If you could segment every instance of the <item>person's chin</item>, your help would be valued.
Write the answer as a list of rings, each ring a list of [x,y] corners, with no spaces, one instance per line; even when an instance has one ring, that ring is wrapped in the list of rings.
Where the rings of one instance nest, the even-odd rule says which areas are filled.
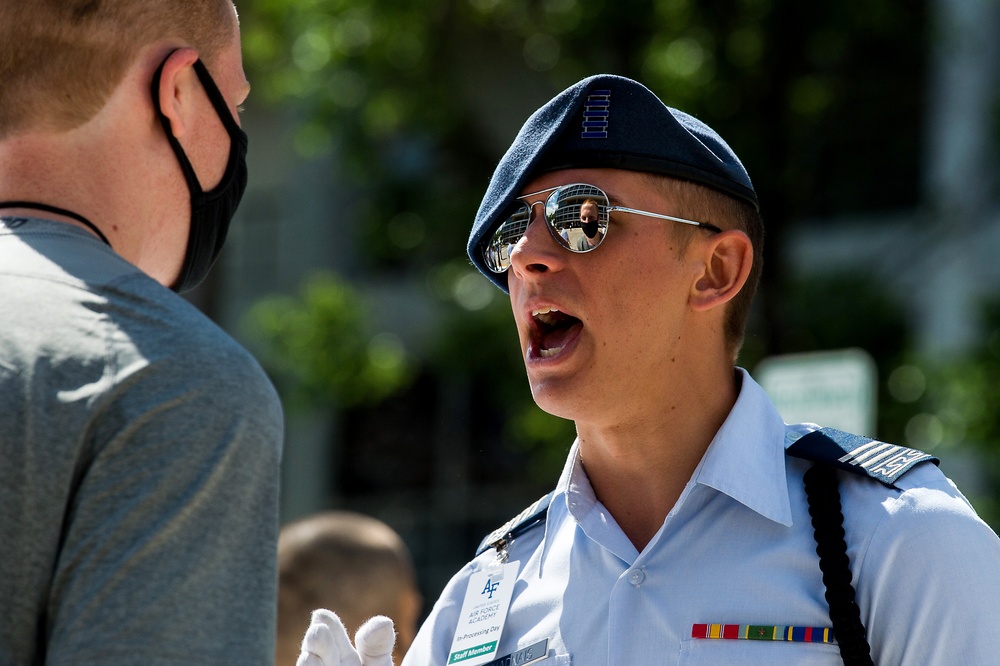
[[[584,378],[577,373],[563,373],[549,372],[536,375],[529,372],[528,378],[533,399],[538,407],[549,414],[565,419],[574,420],[583,415],[588,404],[592,404],[592,391],[586,387],[587,383]]]

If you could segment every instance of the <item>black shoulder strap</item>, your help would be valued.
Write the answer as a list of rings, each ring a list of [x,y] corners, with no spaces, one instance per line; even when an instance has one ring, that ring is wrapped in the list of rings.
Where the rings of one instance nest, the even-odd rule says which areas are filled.
[[[546,521],[547,511],[555,492],[553,491],[538,500],[512,519],[486,536],[482,541],[476,551],[476,557],[494,547],[499,553],[505,550],[512,540],[536,526],[540,525]]]
[[[868,477],[893,488],[897,480],[918,464],[924,462],[938,463],[936,458],[917,450],[890,444],[829,428],[823,428],[803,436],[785,450],[789,455],[817,462],[804,475],[805,489],[816,542],[831,620],[844,664],[851,666],[868,666],[873,664],[854,589],[843,525],[844,520],[836,473],[837,469]]]
[[[820,561],[820,567],[826,591],[825,595],[834,632],[845,666],[873,665],[869,645],[852,584],[852,576],[843,526],[843,516],[835,468],[819,462],[809,469],[804,476],[805,488]]]

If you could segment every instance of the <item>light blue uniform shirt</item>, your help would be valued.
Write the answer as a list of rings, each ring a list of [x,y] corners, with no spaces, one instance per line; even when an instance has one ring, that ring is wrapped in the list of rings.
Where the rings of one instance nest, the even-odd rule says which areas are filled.
[[[538,665],[633,666],[676,664],[842,664],[836,644],[692,639],[692,626],[699,623],[831,627],[802,478],[812,463],[785,455],[785,448],[816,425],[785,425],[764,391],[744,371],[741,395],[661,528],[639,553],[595,495],[573,445],[544,523],[513,540],[508,558],[521,564],[496,658],[548,638],[548,656]],[[858,600],[875,664],[1000,664],[1000,541],[935,465],[923,462],[903,476],[893,489],[853,474],[839,473],[848,549]],[[446,665],[469,577],[497,559],[491,549],[466,565],[447,585],[404,660],[404,666]]]

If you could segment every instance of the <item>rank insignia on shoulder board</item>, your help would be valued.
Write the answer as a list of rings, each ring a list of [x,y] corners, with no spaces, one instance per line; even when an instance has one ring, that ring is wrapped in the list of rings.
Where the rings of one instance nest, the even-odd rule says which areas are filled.
[[[891,444],[829,428],[822,428],[802,436],[785,450],[791,456],[823,463],[835,468],[875,479],[887,486],[894,487],[895,482],[916,465],[923,462],[939,463],[937,458],[918,450]]]

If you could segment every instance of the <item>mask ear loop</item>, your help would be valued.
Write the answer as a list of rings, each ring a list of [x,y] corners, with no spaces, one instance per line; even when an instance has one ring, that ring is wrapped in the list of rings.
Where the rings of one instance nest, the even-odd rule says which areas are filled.
[[[230,132],[238,134],[242,133],[242,129],[236,121],[228,106],[227,102],[202,60],[198,59],[193,63],[193,67],[201,82],[210,100],[223,123]]]
[[[216,191],[205,192],[191,164],[177,138],[173,135],[169,120],[162,111],[159,90],[162,72],[167,61],[175,49],[161,64],[154,74],[151,85],[153,102],[168,141],[173,148],[192,193],[202,196],[213,197]],[[209,99],[232,141],[238,141],[245,152],[248,142],[246,134],[234,119],[222,94],[202,61],[198,59],[193,63],[193,67]],[[230,172],[236,169],[240,151],[235,146],[231,146],[225,174],[221,182],[226,181]]]
[[[191,221],[186,252],[180,275],[172,288],[176,290],[183,290],[180,286],[187,283],[196,266],[209,265],[220,249],[225,239],[225,228],[218,233],[210,233],[205,244],[204,223],[199,223],[198,212],[206,206],[228,194],[227,184],[236,178],[247,149],[248,138],[232,114],[224,97],[202,61],[198,59],[192,65],[212,106],[230,139],[229,154],[224,174],[218,185],[207,193],[202,187],[191,163],[177,138],[173,135],[169,120],[162,111],[159,87],[166,62],[175,50],[161,64],[154,74],[151,85],[153,102],[168,141],[178,161],[190,193]]]
[[[193,64],[194,70],[198,76],[207,95],[233,144],[230,148],[230,152],[224,176],[216,188],[203,194],[206,198],[211,199],[223,193],[224,189],[221,184],[229,180],[232,172],[236,170],[241,156],[245,154],[248,146],[248,137],[236,121],[229,109],[227,102],[202,61],[198,59]]]
[[[169,120],[161,109],[161,101],[159,89],[163,70],[168,59],[176,50],[168,55],[154,73],[151,86],[152,97],[153,103],[167,139],[177,157],[186,180],[193,193],[202,194],[204,193],[196,174],[182,147],[173,133]]]

